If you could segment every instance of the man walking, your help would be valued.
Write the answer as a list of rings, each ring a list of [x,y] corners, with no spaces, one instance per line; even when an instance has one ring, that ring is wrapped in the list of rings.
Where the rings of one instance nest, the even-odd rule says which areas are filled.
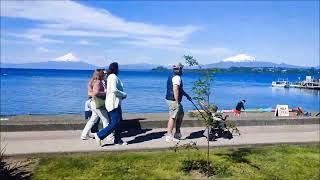
[[[173,74],[168,77],[167,83],[167,87],[166,98],[169,108],[169,118],[167,126],[167,129],[166,142],[179,142],[179,139],[182,137],[180,129],[184,115],[184,112],[183,107],[181,103],[183,95],[187,97],[190,101],[191,97],[183,90],[183,83],[181,78],[183,67],[182,63],[177,63],[179,64],[173,66]],[[172,133],[173,129],[175,123],[176,129],[174,137]]]

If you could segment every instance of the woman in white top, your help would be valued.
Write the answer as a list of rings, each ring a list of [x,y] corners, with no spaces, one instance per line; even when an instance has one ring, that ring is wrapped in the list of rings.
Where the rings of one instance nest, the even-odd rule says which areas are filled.
[[[117,76],[119,72],[118,63],[115,62],[110,64],[108,72],[107,85],[106,97],[105,106],[110,116],[110,121],[111,121],[108,125],[108,126],[102,129],[98,132],[93,135],[95,135],[95,139],[100,146],[101,146],[101,141],[114,131],[115,131],[114,136],[114,143],[117,144],[122,145],[126,145],[127,143],[121,140],[120,135],[120,131],[119,133],[118,127],[122,119],[121,101],[127,97],[127,95],[123,90],[123,85],[119,78]]]

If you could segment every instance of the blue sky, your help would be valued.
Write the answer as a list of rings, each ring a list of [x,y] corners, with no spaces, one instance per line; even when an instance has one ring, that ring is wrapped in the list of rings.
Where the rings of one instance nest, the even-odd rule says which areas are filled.
[[[254,57],[258,60],[279,63],[283,62],[297,65],[314,66],[319,66],[319,1],[283,1],[279,2],[273,1],[260,2],[256,1],[223,1],[219,2],[205,1],[201,2],[191,1],[168,1],[164,2],[156,1],[147,2],[143,1],[134,2],[130,1],[119,2],[115,1],[106,2],[102,1],[26,1],[22,2],[8,1],[1,1],[1,62],[19,63],[47,61],[71,53],[79,60],[101,66],[106,65],[112,61],[117,61],[123,64],[142,63],[149,63],[166,65],[181,61],[184,54],[191,54],[204,64],[214,63],[239,54],[246,54]]]

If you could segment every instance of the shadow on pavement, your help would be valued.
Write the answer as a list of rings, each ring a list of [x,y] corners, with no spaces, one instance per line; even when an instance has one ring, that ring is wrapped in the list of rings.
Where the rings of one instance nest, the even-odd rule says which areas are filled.
[[[214,134],[210,134],[210,141],[215,141],[219,138],[230,139],[234,138],[233,137],[232,133],[229,131],[216,130]],[[205,136],[204,135],[204,130],[199,130],[201,131],[197,131],[192,133],[188,136],[187,135],[186,139],[196,139],[204,137],[207,137]]]
[[[140,122],[141,120],[145,120],[145,118],[137,118],[135,119],[127,119],[121,122],[119,129],[120,129],[121,133],[121,138],[126,137],[130,137],[145,133],[152,130],[153,129],[148,128],[144,129],[141,128]]]
[[[165,135],[166,131],[162,131],[160,132],[155,132],[144,135],[138,136],[133,139],[134,140],[128,141],[128,144],[132,144],[139,143],[152,140],[161,138]]]
[[[145,120],[145,118],[136,118],[134,119],[128,119],[121,121],[119,128],[118,126],[120,133],[121,131],[120,136],[121,138],[128,137],[133,137],[139,135],[141,136],[136,137],[132,140],[127,142],[128,144],[132,144],[141,142],[148,141],[154,139],[160,138],[162,137],[164,133],[160,132],[156,133],[152,133],[144,135],[140,135],[147,133],[147,132],[153,130],[149,128],[143,129],[141,127],[140,121],[143,120]],[[113,143],[107,143],[103,145],[103,147],[116,145]]]
[[[206,136],[203,135],[204,131],[205,130],[199,130],[201,131],[194,132],[190,134],[190,135],[185,138],[187,139],[196,139],[201,138]]]

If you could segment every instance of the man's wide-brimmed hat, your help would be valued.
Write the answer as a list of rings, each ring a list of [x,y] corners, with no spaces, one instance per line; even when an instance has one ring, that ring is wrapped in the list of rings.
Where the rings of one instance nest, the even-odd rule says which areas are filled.
[[[184,65],[183,64],[179,62],[180,63],[178,63],[174,65],[173,64],[173,69],[183,69]]]

